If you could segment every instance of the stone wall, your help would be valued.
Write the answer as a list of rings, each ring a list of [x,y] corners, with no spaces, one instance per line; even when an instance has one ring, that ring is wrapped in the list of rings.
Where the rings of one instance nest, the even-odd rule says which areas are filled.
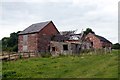
[[[78,53],[80,53],[80,44],[73,43],[65,42],[61,42],[51,41],[50,44],[50,51],[52,55],[61,55],[59,54],[68,55],[69,54],[70,55]]]

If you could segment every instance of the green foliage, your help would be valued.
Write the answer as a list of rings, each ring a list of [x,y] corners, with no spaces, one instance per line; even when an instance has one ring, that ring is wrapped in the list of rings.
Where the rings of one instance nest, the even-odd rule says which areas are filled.
[[[14,71],[7,71],[2,75],[3,77],[3,78],[14,75],[15,77],[16,72]]]
[[[118,43],[114,44],[113,43],[112,49],[120,49],[120,44]]]
[[[22,59],[22,55],[20,53],[19,55],[19,59]]]
[[[47,52],[48,53],[43,53],[45,52],[41,53],[38,53],[42,56],[40,57],[50,57],[51,55],[51,54]]]
[[[6,37],[2,38],[2,50],[5,51],[11,51],[9,52],[13,51],[11,52],[17,52],[18,50],[18,33],[20,32],[19,30],[16,34],[15,32],[10,34],[10,37]]]
[[[84,49],[86,50],[81,50],[80,54],[81,53],[87,53],[95,51],[92,49]]]
[[[87,28],[84,32],[85,36],[86,35],[89,33],[91,33],[95,34],[94,30],[93,32],[91,28]]]
[[[67,56],[54,58],[48,57],[50,58],[36,58],[22,59],[16,60],[18,61],[3,62],[2,68],[3,78],[117,78],[118,76],[118,51],[112,51],[112,53],[111,54],[101,55],[90,55],[72,56]]]
[[[8,46],[7,48],[9,38],[8,37],[4,37],[3,39],[2,37],[2,49],[3,51],[7,51],[8,50]]]

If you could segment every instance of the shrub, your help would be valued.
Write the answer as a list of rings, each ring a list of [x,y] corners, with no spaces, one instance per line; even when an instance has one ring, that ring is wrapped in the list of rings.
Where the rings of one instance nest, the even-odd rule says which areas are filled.
[[[50,57],[51,55],[51,54],[47,52],[48,53],[41,52],[43,53],[37,53],[41,55],[41,57]]]
[[[22,59],[22,55],[20,54],[19,53],[19,58]]]
[[[80,54],[81,53],[87,53],[95,51],[92,49],[84,49],[86,50],[81,50]]]
[[[5,73],[1,76],[4,78],[8,77],[6,76],[16,75],[16,72],[14,71],[6,71],[8,72],[3,72]]]
[[[120,49],[120,44],[118,43],[112,45],[112,49]]]

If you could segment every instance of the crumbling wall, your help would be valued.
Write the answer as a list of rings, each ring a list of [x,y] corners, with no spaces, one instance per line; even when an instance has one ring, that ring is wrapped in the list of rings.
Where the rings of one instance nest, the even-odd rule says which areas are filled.
[[[51,41],[50,44],[50,51],[52,55],[56,55],[65,54],[63,55],[71,54],[72,53],[71,48],[71,44],[70,43],[60,42]],[[69,49],[66,50],[65,51],[63,45],[67,45],[67,48]],[[54,49],[55,47],[55,51]]]
[[[50,51],[52,55],[61,55],[59,54],[66,55],[70,55],[78,53],[80,53],[81,46],[80,45],[80,44],[71,43],[67,42],[61,42],[51,41],[50,44]]]

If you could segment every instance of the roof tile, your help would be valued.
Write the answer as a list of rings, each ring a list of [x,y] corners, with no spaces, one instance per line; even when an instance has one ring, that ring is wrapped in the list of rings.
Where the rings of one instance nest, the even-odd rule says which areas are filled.
[[[49,23],[52,21],[45,21],[47,22],[43,22],[30,25],[29,27],[19,33],[20,34],[26,34],[31,33],[38,32],[42,29]]]

